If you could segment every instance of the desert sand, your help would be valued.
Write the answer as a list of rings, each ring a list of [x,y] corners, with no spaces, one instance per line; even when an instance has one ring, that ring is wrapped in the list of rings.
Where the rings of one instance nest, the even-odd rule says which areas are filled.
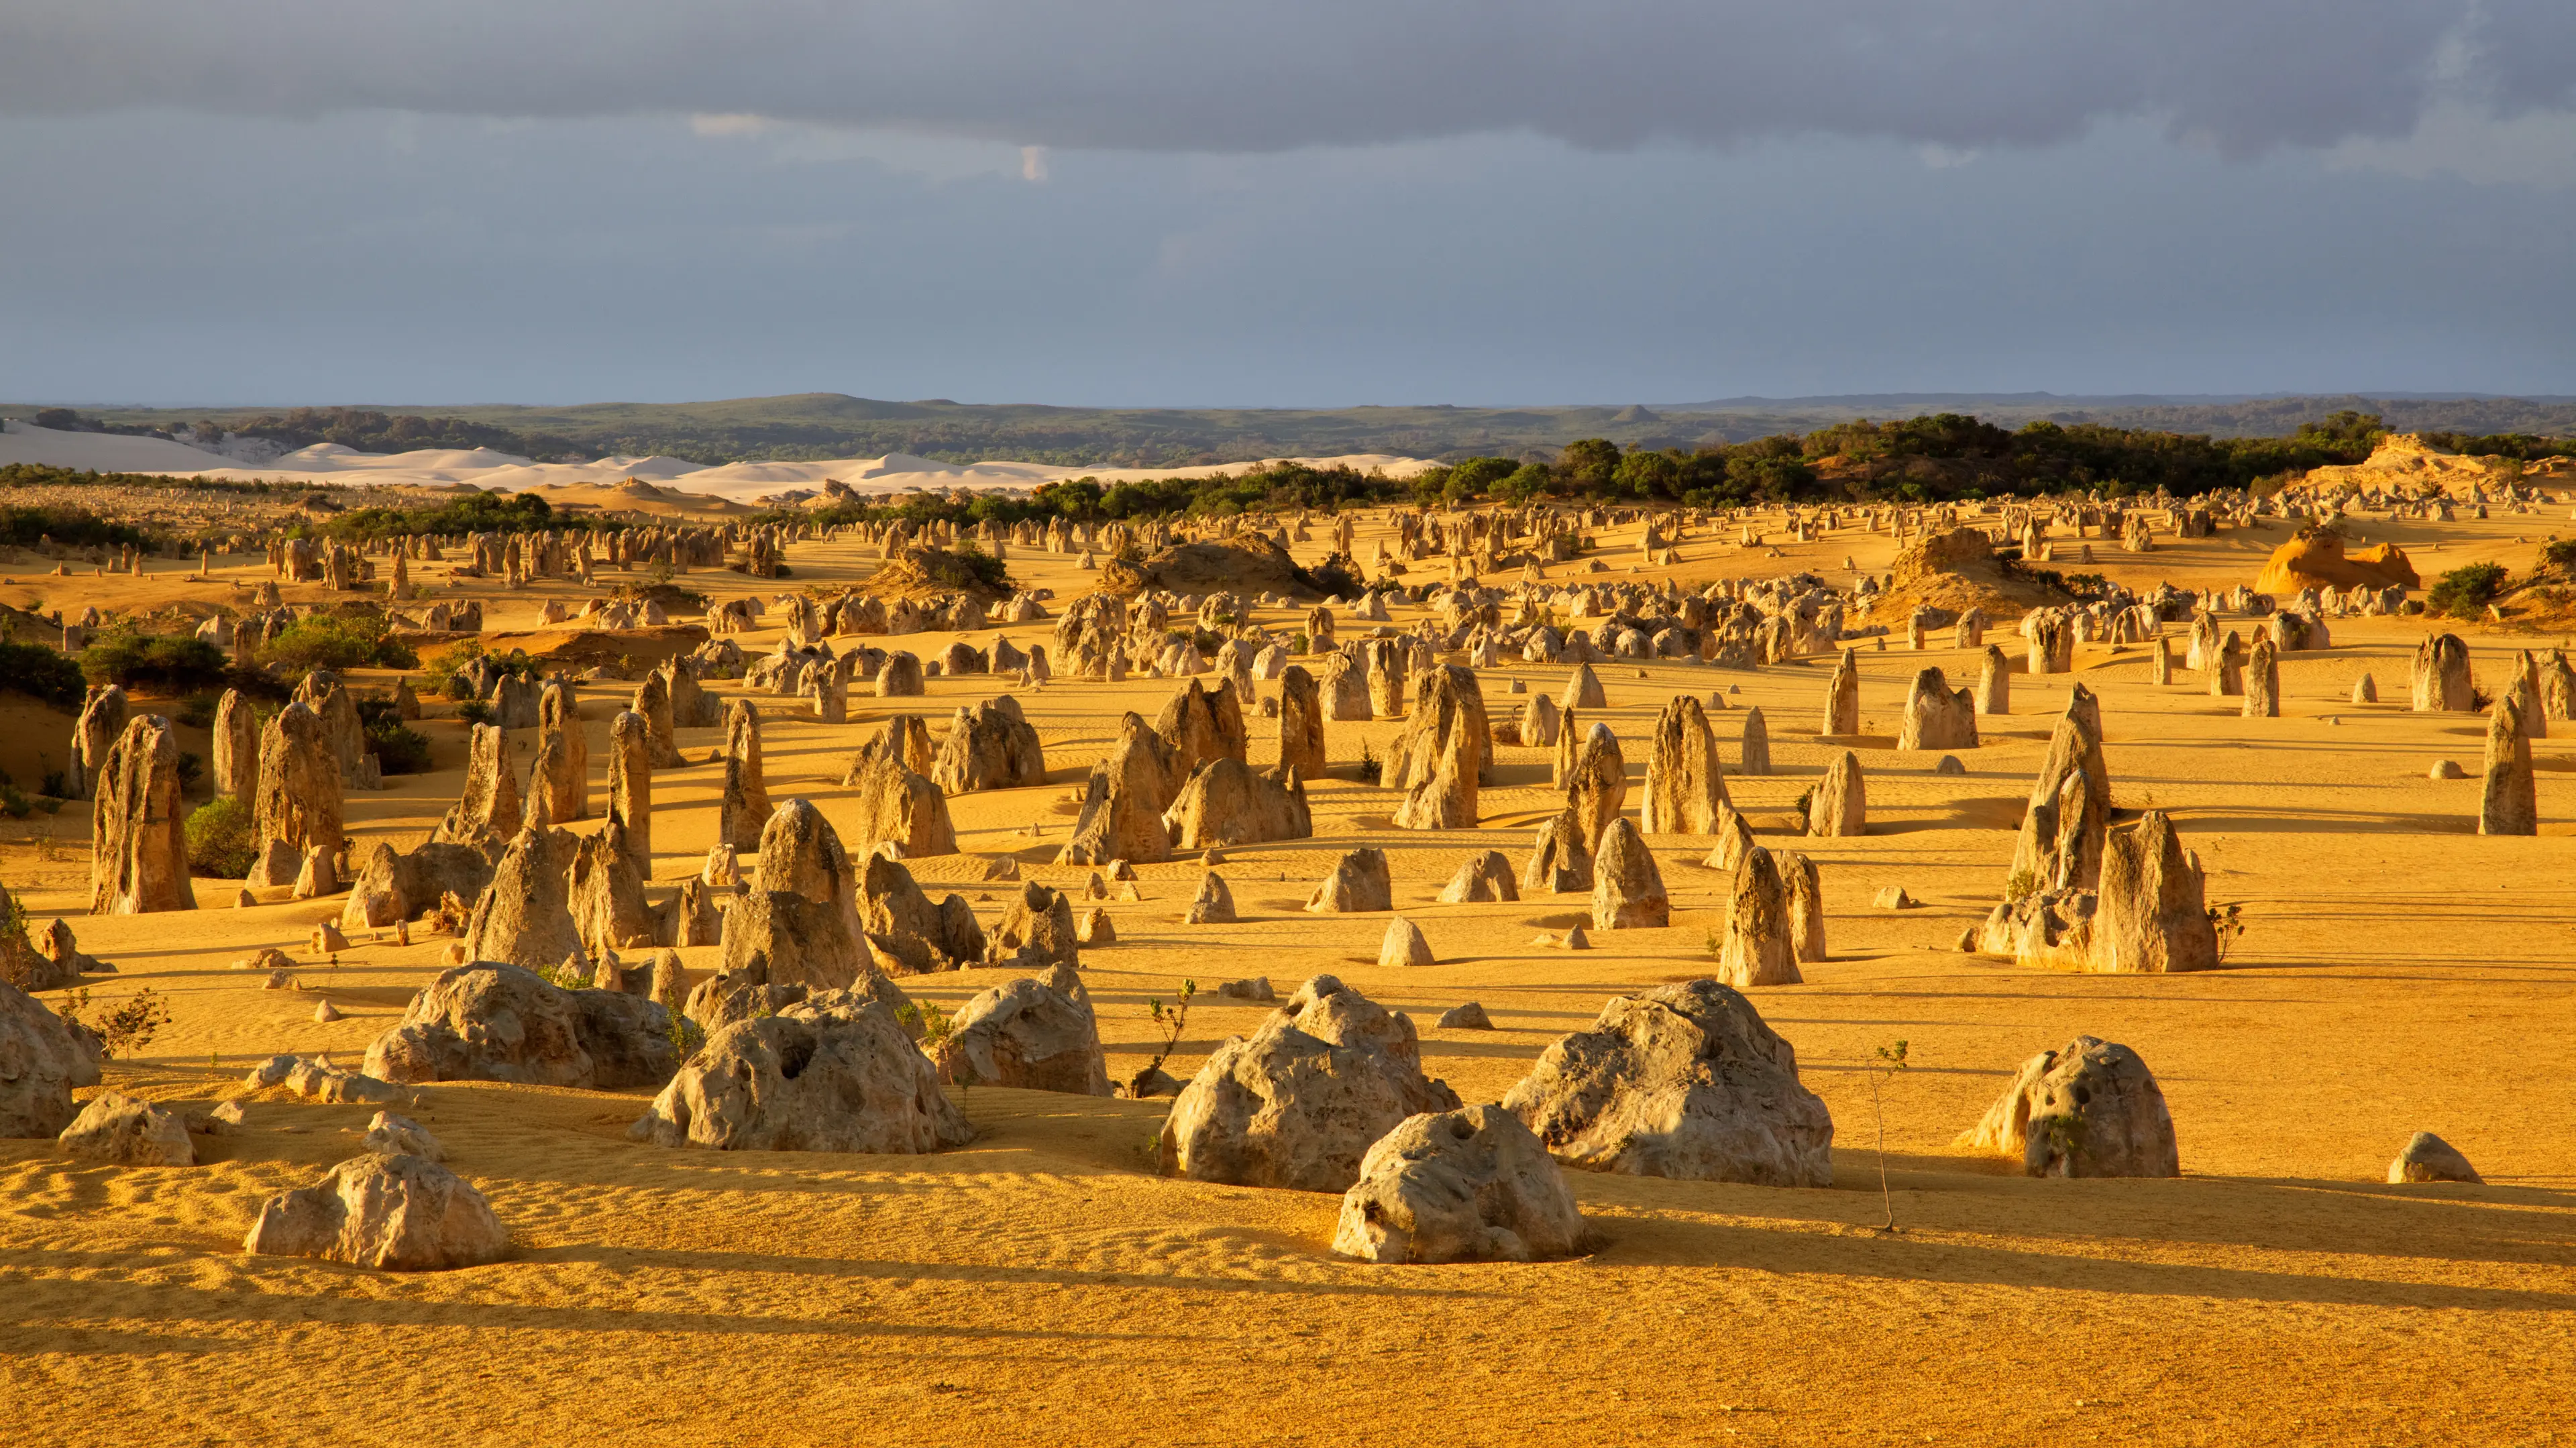
[[[2538,741],[2540,836],[2477,836],[2482,718],[2408,712],[2403,681],[2423,620],[2341,619],[2332,649],[2283,657],[2283,718],[2247,719],[2188,672],[2158,689],[2140,647],[2080,646],[2074,675],[2022,678],[1957,777],[1892,748],[1907,681],[1927,662],[1973,681],[1973,653],[1859,647],[1870,833],[1799,844],[1820,866],[1833,953],[1798,985],[1747,991],[1834,1115],[1833,1187],[1809,1190],[1567,1173],[1594,1241],[1572,1262],[1427,1267],[1356,1264],[1330,1252],[1339,1197],[1164,1179],[1150,1149],[1168,1103],[952,1087],[978,1137],[920,1157],[666,1150],[626,1138],[648,1095],[455,1083],[418,1088],[415,1108],[512,1232],[513,1255],[490,1266],[404,1276],[240,1251],[258,1204],[352,1154],[371,1108],[259,1100],[187,1170],[75,1165],[47,1141],[0,1140],[0,1414],[10,1443],[1888,1443],[2551,1443],[2576,1437],[2576,1099],[2567,1064],[2576,998],[2576,737]],[[1383,759],[1399,722],[1328,725],[1331,773],[1311,783],[1315,838],[1226,851],[1242,924],[1182,926],[1198,863],[1139,866],[1142,901],[1110,904],[1119,942],[1083,954],[1113,1079],[1150,1056],[1146,1001],[1202,988],[1170,1070],[1182,1078],[1268,1009],[1213,997],[1220,981],[1337,974],[1422,1027],[1424,1065],[1471,1103],[1496,1099],[1609,997],[1708,974],[1728,887],[1698,839],[1653,839],[1675,910],[1669,928],[1598,934],[1585,954],[1530,943],[1584,917],[1584,896],[1440,906],[1431,897],[1471,849],[1523,853],[1555,801],[1545,750],[1503,746],[1478,830],[1391,830],[1395,793],[1351,777],[1364,746]],[[118,969],[91,992],[163,991],[176,1015],[143,1059],[110,1063],[111,1087],[165,1102],[211,1104],[272,1052],[325,1053],[351,1067],[436,970],[445,939],[364,940],[326,964],[303,944],[341,899],[231,909],[232,883],[197,880],[197,913],[89,918],[87,820],[77,805],[54,821],[0,822],[0,878]],[[2220,971],[2176,976],[2055,974],[1956,949],[1998,897],[2050,727],[2077,682],[2100,695],[2117,806],[2167,810],[2247,926]],[[2181,1147],[2179,1180],[2045,1180],[1954,1145],[2025,1059],[2082,1032],[2133,1046],[2162,1082]],[[1794,801],[1845,746],[1815,739],[1830,656],[1750,671],[1678,662],[1598,666],[1636,780],[1655,713],[1676,693],[1712,694],[1729,788],[1766,845],[1786,843]],[[1060,888],[1089,872],[1052,863],[1122,710],[1155,713],[1173,681],[1057,682],[1019,695],[1047,750],[1047,784],[952,798],[962,855],[915,862],[926,887],[962,889],[989,921],[1015,886],[973,883],[975,857],[1005,855]],[[823,726],[763,699],[769,792],[845,817],[844,763],[890,708],[854,696],[847,725]],[[1682,538],[1679,581],[1887,568],[1889,538],[1847,527],[1770,556],[1721,527]],[[655,779],[656,895],[695,870],[715,835],[720,730],[682,730],[689,766]],[[1376,966],[1385,917],[1299,910],[1335,855],[1378,844],[1436,964]],[[2107,547],[2097,569],[2134,588],[2247,584],[2289,528],[2280,522],[2129,555]],[[418,841],[461,789],[465,731],[432,704],[437,769],[349,799],[358,844]],[[19,578],[0,602],[40,609],[229,599],[266,566],[240,559],[216,578]],[[2528,568],[2548,522],[2363,523],[2432,574],[2477,558]],[[2416,1130],[2438,1131],[2480,1168],[2486,1185],[2385,1185],[2387,1162]],[[794,589],[863,580],[873,549],[809,542],[790,550]],[[11,700],[6,768],[64,744],[69,717]],[[1069,556],[1012,550],[1013,574],[1066,604],[1091,586]],[[2521,648],[2567,642],[2452,624],[2491,685]],[[595,789],[628,684],[582,686]],[[569,583],[487,595],[487,630],[520,631]],[[1010,971],[906,976],[911,995],[952,1008]],[[302,991],[268,991],[231,963],[269,945],[298,957]],[[1498,718],[1511,680],[1553,694],[1570,668],[1510,663],[1479,672]],[[1734,774],[1744,708],[1768,716],[1775,773]],[[929,680],[926,720],[1008,686],[971,676]],[[699,570],[686,580],[720,599],[783,585]],[[1913,1069],[1871,1091],[1873,1051],[1903,1038]],[[1497,1030],[1435,1030],[1441,1010],[1472,999]],[[1879,1109],[1897,1225],[1880,1233]],[[1252,763],[1277,759],[1275,726],[1252,720]],[[1634,528],[1601,530],[1622,579]],[[2460,759],[2472,778],[2428,780],[2435,759]],[[2387,703],[2348,702],[2365,671]],[[1042,641],[1044,623],[976,634]],[[1873,906],[1895,884],[1917,907]]]

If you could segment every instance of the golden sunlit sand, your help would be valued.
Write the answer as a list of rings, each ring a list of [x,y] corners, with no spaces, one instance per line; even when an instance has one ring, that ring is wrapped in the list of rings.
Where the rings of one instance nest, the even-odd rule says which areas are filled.
[[[2568,1061],[2576,1020],[2576,730],[2535,742],[2540,835],[2478,836],[2483,716],[2409,712],[2405,682],[2424,619],[2334,619],[2332,649],[2282,656],[2283,718],[2248,719],[2189,672],[2154,687],[2145,648],[2082,644],[2073,676],[2021,676],[1955,777],[1894,746],[1907,684],[1927,662],[1972,683],[1976,650],[1906,650],[1902,617],[1860,644],[1861,733],[1828,746],[1814,737],[1833,655],[1749,670],[1667,661],[1596,664],[1634,779],[1667,699],[1710,692],[1729,790],[1765,845],[1787,843],[1799,797],[1847,746],[1867,770],[1870,832],[1797,844],[1820,868],[1832,953],[1797,985],[1747,991],[1835,1120],[1830,1190],[1567,1173],[1593,1239],[1577,1261],[1369,1266],[1331,1253],[1340,1197],[1165,1179],[1154,1167],[1165,1103],[952,1086],[977,1139],[926,1157],[671,1150],[628,1140],[650,1095],[451,1082],[403,1092],[512,1234],[512,1255],[489,1266],[404,1275],[240,1250],[262,1202],[351,1156],[373,1108],[255,1097],[234,1134],[197,1138],[201,1166],[153,1169],[77,1164],[46,1140],[0,1140],[0,1441],[33,1444],[428,1443],[2546,1443],[2576,1440],[2576,1099]],[[1594,933],[1589,953],[1531,943],[1589,918],[1584,895],[1445,906],[1432,898],[1472,850],[1522,856],[1557,806],[1546,749],[1501,745],[1478,830],[1393,830],[1397,792],[1352,777],[1363,750],[1387,758],[1402,721],[1328,724],[1329,776],[1308,782],[1315,837],[1223,852],[1241,924],[1179,924],[1202,871],[1194,856],[1138,867],[1140,900],[1107,904],[1119,938],[1082,961],[1114,1081],[1154,1054],[1147,1002],[1201,988],[1169,1070],[1181,1079],[1270,1008],[1215,996],[1219,982],[1335,974],[1420,1027],[1424,1067],[1472,1103],[1498,1100],[1556,1037],[1589,1026],[1607,998],[1708,975],[1729,892],[1702,839],[1652,838],[1674,908],[1669,928]],[[196,880],[196,912],[89,917],[88,806],[0,825],[0,874],[38,922],[60,914],[116,973],[85,983],[98,1000],[152,987],[174,1011],[145,1056],[108,1065],[109,1088],[203,1109],[273,1053],[325,1053],[352,1069],[436,972],[451,936],[367,939],[325,962],[306,943],[346,898],[232,908],[233,881]],[[1957,948],[2000,897],[2032,781],[2075,682],[2099,695],[2115,805],[2166,811],[2247,926],[2220,971],[2170,976],[2048,973]],[[2157,1075],[2181,1145],[2181,1179],[2046,1180],[1955,1145],[2026,1059],[2082,1033],[2132,1046]],[[1019,886],[984,880],[979,855],[1068,889],[1090,869],[1056,865],[1083,781],[1129,709],[1153,717],[1176,682],[1135,677],[1015,691],[1046,746],[1047,784],[951,798],[961,854],[911,862],[926,889],[962,891],[989,925]],[[842,726],[760,696],[770,797],[808,799],[847,830],[849,756],[900,705],[931,723],[1011,685],[991,676],[930,679],[926,700],[853,699]],[[1596,529],[1609,574],[1551,567],[1550,583],[1711,580],[1888,568],[1894,541],[1856,527],[1750,549],[1722,522],[1684,535],[1678,565],[1631,575],[1636,525]],[[235,556],[202,583],[167,559],[144,578],[13,576],[0,603],[41,612],[237,604],[267,565]],[[682,729],[686,766],[654,777],[654,899],[696,871],[716,837],[721,729]],[[2281,521],[2132,554],[2098,541],[2094,570],[2134,589],[2246,585],[2291,528]],[[465,727],[431,703],[436,769],[347,796],[356,849],[421,841],[464,785]],[[2475,559],[2531,567],[2550,514],[2354,525],[2433,575]],[[1398,910],[1421,926],[1436,964],[1380,968],[1384,915],[1309,915],[1299,907],[1342,850],[1385,848]],[[679,581],[722,599],[855,583],[878,566],[871,544],[800,542],[781,582],[700,568]],[[0,710],[0,765],[21,782],[64,754],[70,717],[11,695]],[[601,593],[557,579],[514,591],[481,581],[487,634],[538,638],[538,608]],[[2389,1160],[2420,1129],[2458,1146],[2486,1184],[2386,1185]],[[1511,662],[1478,671],[1494,719],[1563,686],[1572,667]],[[1013,548],[1009,567],[1058,614],[1095,582],[1070,556]],[[630,681],[581,685],[595,801]],[[911,997],[951,1009],[1019,971],[978,969],[901,978]],[[2518,649],[2566,641],[2453,623],[2498,691]],[[271,945],[296,956],[301,989],[277,992],[232,963]],[[1735,773],[1745,708],[1767,716],[1775,772]],[[1496,1030],[1437,1030],[1442,1010],[1478,1001]],[[1053,643],[1040,623],[980,630],[972,642]],[[1251,718],[1251,763],[1277,761],[1276,723]],[[1879,1231],[1881,1112],[1896,1233]],[[1877,1076],[1875,1051],[1902,1038],[1911,1069]],[[739,642],[756,654],[779,639],[774,611]],[[1304,605],[1258,612],[1275,633],[1296,631]],[[948,635],[869,641],[932,656]],[[1372,512],[1358,549],[1393,535]],[[2367,672],[2383,703],[2349,702]]]

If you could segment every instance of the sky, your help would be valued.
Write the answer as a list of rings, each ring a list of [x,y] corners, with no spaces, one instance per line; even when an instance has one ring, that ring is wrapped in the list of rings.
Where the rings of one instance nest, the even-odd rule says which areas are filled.
[[[0,399],[178,405],[656,402],[827,390],[880,398],[1166,406],[1633,403],[1876,391],[2576,393],[2576,5],[2566,0],[1338,0],[727,0],[9,0],[0,7]]]

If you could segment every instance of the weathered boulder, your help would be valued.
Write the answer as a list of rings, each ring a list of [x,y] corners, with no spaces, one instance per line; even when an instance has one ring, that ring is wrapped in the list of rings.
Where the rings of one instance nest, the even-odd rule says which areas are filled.
[[[1237,923],[1238,917],[1230,889],[1225,880],[1212,869],[1203,874],[1200,888],[1184,915],[1184,924]]]
[[[1171,776],[1168,745],[1132,711],[1123,717],[1120,739],[1090,773],[1072,837],[1062,854],[1061,863],[1097,865],[1116,860],[1150,863],[1169,859],[1173,845],[1162,817],[1177,785]]]
[[[1156,733],[1169,745],[1179,779],[1207,763],[1223,758],[1241,762],[1248,758],[1248,737],[1237,693],[1231,679],[1210,692],[1197,678],[1191,678],[1167,701],[1154,726]]]
[[[116,685],[90,685],[75,725],[65,772],[68,798],[91,799],[107,754],[124,734],[128,723],[128,699],[123,689]]]
[[[1739,758],[1739,773],[1755,777],[1769,776],[1772,770],[1767,724],[1760,708],[1756,706],[1747,710],[1740,741]]]
[[[652,872],[651,816],[652,812],[652,769],[648,726],[642,717],[631,711],[622,711],[611,720],[607,778],[607,816],[624,826],[624,838],[641,873],[649,878]]]
[[[1343,854],[1303,908],[1312,913],[1360,913],[1392,910],[1393,906],[1389,866],[1384,850],[1365,846]]]
[[[539,698],[539,744],[529,783],[530,806],[542,809],[549,824],[562,825],[589,818],[588,793],[589,748],[578,713],[577,701],[572,685],[561,681],[547,681]]]
[[[1325,732],[1326,716],[1319,686],[1313,675],[1301,665],[1287,665],[1280,676],[1281,686],[1279,720],[1280,761],[1282,769],[1294,769],[1302,779],[1315,779],[1323,773],[1328,763]]]
[[[1182,787],[1173,804],[1163,813],[1171,849],[1184,850],[1309,838],[1313,832],[1303,782],[1292,774],[1285,780],[1256,771],[1237,758],[1220,757],[1200,767]]]
[[[1790,939],[1797,959],[1801,964],[1822,962],[1830,959],[1818,868],[1811,858],[1798,852],[1782,852],[1774,855],[1787,901]]]
[[[1021,717],[1014,702],[989,700],[970,708],[958,709],[928,777],[946,794],[1044,784],[1047,768],[1037,731]]]
[[[1607,707],[1606,693],[1597,675],[1588,663],[1578,664],[1569,677],[1561,695],[1560,704],[1564,709],[1598,709]]]
[[[1591,912],[1594,929],[1662,928],[1670,923],[1667,892],[1656,861],[1633,823],[1620,817],[1611,821],[1600,837],[1595,861]]]
[[[1160,1134],[1161,1159],[1165,1172],[1197,1180],[1314,1191],[1345,1191],[1356,1183],[1365,1150],[1411,1115],[1458,1110],[1459,1101],[1445,1084],[1422,1075],[1417,1035],[1408,1016],[1384,1010],[1329,974],[1311,979],[1249,1038],[1233,1038],[1217,1048],[1176,1101]]]
[[[1644,834],[1713,835],[1731,806],[1724,782],[1715,737],[1700,701],[1691,695],[1677,695],[1666,704],[1657,721],[1647,773],[1641,817]]]
[[[808,996],[770,1015],[728,1025],[712,1033],[632,1127],[629,1137],[657,1145],[727,1149],[917,1154],[966,1144],[974,1130],[940,1088],[937,1073],[888,1006],[854,992],[832,991]]]
[[[774,808],[760,836],[755,871],[756,889],[794,893],[831,908],[843,923],[845,933],[854,937],[861,926],[859,874],[835,829],[812,802],[796,797]]]
[[[1567,777],[1562,784],[1569,809],[1588,846],[1597,851],[1602,833],[1619,817],[1627,794],[1625,761],[1616,738],[1605,723],[1595,721],[1585,733]]]
[[[1818,731],[1819,735],[1838,738],[1856,735],[1860,732],[1859,695],[1859,677],[1855,651],[1847,647],[1843,650],[1839,661],[1828,683],[1825,703]]]
[[[861,849],[871,851],[888,842],[896,845],[906,859],[958,853],[953,823],[940,787],[891,758],[874,754],[861,765],[852,783],[857,790],[852,821],[853,837]]]
[[[508,1235],[479,1191],[442,1165],[423,1156],[369,1154],[339,1163],[320,1184],[269,1198],[243,1245],[248,1254],[308,1257],[391,1271],[445,1270],[494,1262],[508,1252]]]
[[[494,862],[479,849],[457,844],[426,842],[407,853],[397,851],[389,842],[379,841],[369,851],[339,922],[344,931],[376,928],[396,921],[414,920],[436,907],[451,893],[466,901],[479,898],[494,880]]]
[[[237,690],[226,689],[218,704],[211,732],[212,754],[212,785],[217,797],[238,799],[248,805],[256,798],[260,745],[260,724],[253,704]]]
[[[674,731],[675,726],[668,676],[658,671],[647,676],[634,693],[629,710],[645,722],[649,764],[654,768],[678,768],[685,762],[678,751]]]
[[[1031,879],[1012,900],[989,935],[987,952],[997,957],[997,962],[1032,970],[1079,969],[1081,934],[1070,897]]]
[[[509,758],[506,732],[494,725],[479,724],[472,727],[463,796],[431,834],[432,842],[458,844],[489,850],[499,849],[520,832],[525,821],[518,785]]]
[[[413,1000],[398,1024],[369,1045],[364,1073],[385,1081],[405,1083],[476,1080],[608,1090],[660,1085],[679,1064],[665,1009],[647,998],[618,991],[557,988],[527,969],[489,961],[479,961],[441,971]]]
[[[1918,673],[1910,687],[1897,745],[1900,750],[1950,750],[1978,748],[1976,701],[1967,689],[1951,690],[1941,669],[1929,666]]]
[[[1859,836],[1866,833],[1866,789],[1861,765],[1854,751],[1845,750],[1826,770],[1809,797],[1807,809],[1807,833],[1812,836],[1827,837]]]
[[[718,839],[742,850],[757,850],[774,808],[766,788],[761,746],[761,727],[757,706],[746,697],[732,700],[724,717],[724,784],[719,806]]]
[[[1729,911],[1719,958],[1719,976],[1733,988],[1802,983],[1785,886],[1770,851],[1757,846],[1748,850],[1736,866],[1731,889]]]
[[[1113,1094],[1089,996],[1071,967],[1059,963],[1047,979],[1019,978],[979,993],[959,1009],[933,1057],[941,1081],[1100,1096]]]
[[[2027,1174],[2037,1177],[2179,1177],[2178,1148],[2166,1103],[2151,1072],[2131,1048],[2080,1035],[2063,1050],[2045,1051],[2025,1062],[2004,1094],[1959,1144],[2023,1160]]]
[[[291,703],[270,719],[261,736],[259,775],[254,801],[254,830],[261,847],[262,868],[256,868],[247,882],[252,888],[292,885],[293,874],[278,878],[269,844],[282,844],[292,851],[290,870],[299,869],[305,851],[317,848],[336,854],[344,840],[340,771],[315,714],[301,703]]]
[[[568,905],[591,959],[597,961],[617,950],[646,948],[655,943],[655,925],[644,899],[643,881],[619,836],[623,828],[612,820],[601,832],[582,838],[576,846],[568,889]]]
[[[1439,903],[1454,904],[1518,901],[1519,895],[1509,858],[1498,850],[1486,850],[1464,860],[1437,897]]]
[[[2010,714],[2010,667],[2008,659],[2000,644],[1987,644],[1984,649],[1975,698],[1975,713],[1997,717]]]
[[[1503,1100],[1561,1163],[1579,1168],[1637,1175],[1810,1187],[1830,1186],[1833,1121],[1823,1104],[1799,1082],[1794,1049],[1766,1025],[1750,1001],[1729,987],[1705,978],[1607,1002],[1594,1026],[1554,1042]]]
[[[1420,967],[1435,964],[1436,959],[1426,939],[1417,925],[1402,916],[1392,918],[1383,936],[1377,964],[1382,967]]]
[[[2469,712],[2475,708],[2473,682],[2467,645],[2456,635],[2446,632],[2427,637],[2419,644],[2412,661],[2410,675],[2412,710],[2419,712]]]
[[[58,1144],[72,1159],[132,1167],[195,1166],[195,1151],[183,1115],[141,1099],[108,1090],[93,1098],[57,1136]]]
[[[2386,1179],[2389,1184],[2443,1182],[2482,1183],[2483,1179],[2463,1155],[2440,1137],[2430,1132],[2416,1132],[2390,1165]]]
[[[2510,695],[2492,705],[2485,752],[2478,834],[2536,836],[2538,827],[2535,777],[2525,709]]]
[[[1500,1106],[1480,1105],[1457,1111],[1410,1116],[1370,1146],[1359,1167],[1359,1179],[1345,1193],[1333,1246],[1337,1253],[1373,1262],[1533,1261],[1574,1255],[1582,1230],[1580,1215],[1555,1161],[1522,1121]]]
[[[1521,872],[1520,887],[1528,893],[1583,893],[1593,889],[1594,873],[1591,840],[1581,816],[1570,806],[1541,824],[1534,835],[1532,852]]]
[[[883,968],[890,957],[899,969],[910,973],[978,963],[986,951],[986,938],[962,898],[953,894],[934,906],[904,865],[879,853],[867,857],[862,873],[859,911],[866,947]]]
[[[1490,774],[1491,736],[1481,692],[1473,671],[1456,665],[1429,669],[1403,729],[1390,749],[1383,782],[1407,793],[1393,814],[1396,827],[1412,829],[1472,828],[1479,820],[1479,782]]]
[[[416,1156],[431,1162],[443,1161],[444,1149],[437,1137],[418,1121],[395,1112],[379,1110],[370,1120],[362,1139],[362,1146],[370,1153],[381,1156]]]
[[[169,720],[157,714],[132,717],[118,741],[107,750],[94,780],[91,906],[93,914],[133,914],[196,908],[189,875],[175,731]]]
[[[557,967],[570,959],[588,966],[580,929],[570,909],[569,877],[579,841],[567,831],[523,830],[504,850],[488,888],[476,901],[462,938],[467,960],[499,962],[529,970]]]

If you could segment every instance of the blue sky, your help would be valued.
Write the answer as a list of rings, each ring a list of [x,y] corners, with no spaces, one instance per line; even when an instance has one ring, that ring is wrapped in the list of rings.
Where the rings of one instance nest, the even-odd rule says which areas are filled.
[[[2576,6],[2507,0],[2252,0],[2077,6],[1985,0],[1819,0],[1809,5],[1197,4],[570,3],[18,0],[0,34],[0,398],[214,404],[673,400],[827,389],[877,397],[1169,406],[1629,402],[1891,390],[2576,392]]]

